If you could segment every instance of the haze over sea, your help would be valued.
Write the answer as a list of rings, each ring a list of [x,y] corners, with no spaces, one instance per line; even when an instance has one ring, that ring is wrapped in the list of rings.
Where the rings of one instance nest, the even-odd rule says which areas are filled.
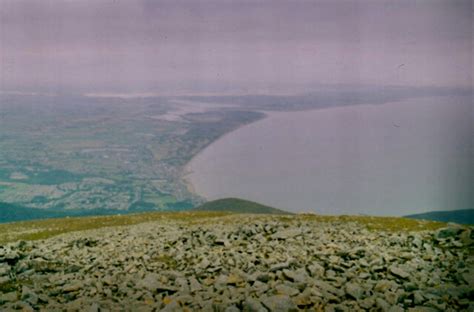
[[[88,0],[74,1],[0,0],[0,213],[0,221],[61,215],[191,209],[202,202],[183,179],[187,164],[195,172],[188,177],[198,194],[210,199],[234,195],[286,210],[334,214],[403,215],[428,211],[474,209],[473,104],[473,1],[353,0],[335,1],[231,0]]]
[[[234,131],[215,142],[195,157],[188,165],[190,172],[189,179],[197,193],[209,199],[225,197],[241,197],[297,212],[313,212],[327,214],[403,215],[434,210],[468,209],[474,195],[471,191],[474,180],[472,174],[474,154],[472,141],[474,119],[472,97],[441,97],[419,98],[379,105],[361,105],[287,113],[269,113],[267,118]]]

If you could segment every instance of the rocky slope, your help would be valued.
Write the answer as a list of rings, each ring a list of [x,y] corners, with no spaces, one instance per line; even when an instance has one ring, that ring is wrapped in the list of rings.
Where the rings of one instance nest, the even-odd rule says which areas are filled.
[[[323,219],[299,215],[282,216],[268,215],[229,215],[217,218],[186,221],[164,217],[159,220],[128,226],[106,228],[64,234],[40,241],[10,243],[0,247],[0,310],[91,311],[293,311],[299,310],[348,311],[370,310],[377,311],[474,311],[474,261],[472,228],[454,226],[434,231],[407,232],[393,231],[369,231],[364,224],[341,218]]]

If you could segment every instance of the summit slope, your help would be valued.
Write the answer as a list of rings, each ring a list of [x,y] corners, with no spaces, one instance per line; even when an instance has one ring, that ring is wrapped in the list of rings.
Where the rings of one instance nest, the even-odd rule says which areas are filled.
[[[16,242],[0,245],[0,310],[91,311],[292,311],[302,310],[329,311],[369,310],[376,311],[473,311],[474,268],[472,228],[457,226],[442,228],[445,224],[395,218],[337,217],[306,215],[268,215],[198,212],[188,213],[141,214],[140,224],[103,227],[90,230],[66,233],[44,240]],[[70,218],[71,222],[90,221],[97,224],[140,217],[138,215],[88,218]],[[399,230],[392,229],[389,224],[399,224]],[[388,230],[374,230],[375,225]]]

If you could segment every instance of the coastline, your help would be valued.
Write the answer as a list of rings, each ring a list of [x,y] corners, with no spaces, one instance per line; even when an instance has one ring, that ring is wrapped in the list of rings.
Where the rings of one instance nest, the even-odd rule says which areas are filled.
[[[179,178],[180,180],[184,185],[187,191],[192,194],[197,196],[202,197],[207,200],[207,199],[202,196],[197,194],[194,186],[189,179],[189,177],[188,176],[194,172],[188,168],[189,161],[183,168]]]
[[[342,105],[331,106],[329,107],[319,107],[295,110],[284,111],[276,110],[250,110],[250,111],[264,114],[263,115],[262,118],[257,119],[249,123],[243,124],[227,132],[225,132],[218,136],[215,140],[211,141],[207,144],[195,154],[191,158],[185,165],[180,168],[179,181],[183,183],[188,191],[192,194],[202,198],[206,198],[205,197],[196,193],[196,189],[192,183],[189,179],[189,175],[190,175],[194,172],[190,167],[190,165],[193,161],[197,157],[205,150],[211,145],[223,139],[227,136],[236,131],[244,127],[249,126],[262,121],[273,115],[277,115],[286,113],[291,112],[314,111],[322,111],[340,107],[347,107],[347,105],[340,104]],[[391,101],[383,101],[375,105],[381,105],[395,102],[399,102],[403,101],[402,98],[401,100]],[[360,104],[354,104],[348,106],[370,105],[374,105],[370,103],[364,103]],[[204,102],[196,102],[199,103],[206,103]],[[192,102],[191,100],[186,102]],[[233,105],[228,105],[231,107]]]
[[[258,112],[263,114],[263,117],[256,120],[247,124],[243,124],[233,129],[218,136],[215,140],[211,141],[195,154],[191,158],[180,170],[179,181],[183,183],[187,191],[194,196],[201,198],[208,202],[209,198],[197,192],[196,188],[190,179],[190,177],[194,172],[190,167],[191,163],[205,151],[208,147],[217,142],[221,140],[225,139],[225,137],[247,126],[253,125],[259,122],[261,122],[272,116],[283,114],[290,112],[317,111],[322,111],[342,107],[346,107],[346,105],[338,105],[333,107],[324,107],[305,109],[300,110],[282,111],[256,110],[252,110],[252,112]],[[372,104],[354,104],[354,106],[365,105],[374,105]],[[387,104],[392,102],[383,102],[377,105]]]
[[[442,191],[442,182],[433,175],[433,169],[442,160],[450,166],[465,167],[461,160],[466,159],[465,152],[439,154],[427,159],[424,155],[431,155],[429,145],[441,144],[447,152],[455,134],[448,126],[437,127],[437,123],[448,125],[456,123],[466,132],[469,127],[468,115],[459,113],[467,111],[469,106],[467,97],[435,97],[415,98],[405,101],[394,101],[377,105],[371,104],[348,106],[300,111],[289,116],[284,112],[266,112],[266,118],[260,119],[261,123],[248,123],[249,128],[237,127],[244,132],[230,131],[211,143],[218,146],[201,150],[183,168],[183,179],[192,193],[210,199],[233,196],[240,197],[274,206],[308,210],[316,209],[321,213],[348,213],[350,206],[352,213],[371,214],[378,209],[377,215],[389,215],[389,207],[399,207],[402,216],[417,212],[422,205],[442,209],[433,193],[451,199],[453,193]],[[426,196],[421,198],[407,186],[391,188],[391,192],[383,192],[385,185],[406,185],[407,178],[421,187]],[[453,173],[445,177],[458,186],[456,193],[461,198],[467,198],[467,192]],[[350,190],[343,199],[323,190],[336,190],[339,184]],[[295,189],[299,199],[297,203],[292,202],[289,190]],[[294,160],[298,161],[296,171],[287,167],[288,163]],[[351,188],[356,180],[363,181],[362,186]],[[432,135],[434,130],[438,131],[440,140]],[[291,154],[285,150],[293,151],[296,158],[287,157]],[[390,138],[392,144],[386,145],[386,137]],[[461,201],[455,208],[464,209]],[[358,204],[360,197],[368,202]],[[399,199],[406,198],[408,206]],[[419,139],[431,144],[420,144]],[[411,203],[417,203],[418,207],[411,207]],[[338,158],[333,155],[345,155]]]
[[[274,114],[283,113],[281,112],[268,111],[260,110],[254,111],[263,114],[262,118],[257,119],[249,123],[243,124],[233,129],[218,136],[215,140],[211,141],[207,144],[194,155],[191,158],[180,170],[179,181],[183,183],[187,191],[193,195],[203,199],[207,201],[209,199],[202,195],[198,194],[195,187],[191,181],[189,176],[195,172],[190,168],[191,163],[205,150],[210,146],[215,143],[223,139],[227,136],[236,131],[242,128],[262,121]]]

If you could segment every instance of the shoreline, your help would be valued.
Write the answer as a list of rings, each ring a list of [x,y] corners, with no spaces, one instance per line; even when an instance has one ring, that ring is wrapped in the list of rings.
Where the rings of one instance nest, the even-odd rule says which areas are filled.
[[[179,181],[183,183],[187,191],[193,195],[203,199],[206,201],[210,200],[205,196],[197,193],[195,185],[190,181],[189,176],[195,172],[190,168],[190,164],[211,145],[223,139],[230,134],[247,126],[249,126],[262,121],[272,116],[287,113],[291,113],[309,111],[322,111],[335,108],[346,107],[346,105],[339,105],[332,107],[325,107],[297,110],[283,111],[253,110],[250,111],[255,112],[264,113],[263,117],[247,124],[243,124],[230,131],[224,133],[218,136],[215,140],[211,141],[195,154],[191,158],[180,170]],[[367,105],[375,105],[373,104],[355,104],[352,106]],[[376,105],[381,105],[390,103],[392,102],[383,102]]]
[[[243,124],[233,129],[218,136],[215,140],[211,141],[207,144],[194,155],[191,158],[180,170],[179,181],[183,183],[187,191],[193,195],[203,199],[207,201],[210,199],[197,193],[196,189],[194,185],[190,180],[189,176],[195,172],[190,168],[190,165],[195,158],[197,157],[204,151],[213,144],[224,138],[234,132],[242,128],[256,123],[262,121],[266,119],[271,115],[277,113],[284,113],[280,112],[257,110],[251,112],[257,112],[263,114],[262,118],[256,120],[246,124]]]
[[[265,125],[254,122],[244,125],[251,127],[235,134],[234,130],[243,129],[243,125],[225,133],[208,145],[214,144],[221,139],[225,141],[208,150],[204,148],[194,155],[183,168],[182,181],[188,186],[188,190],[202,198],[211,199],[232,196],[245,198],[275,206],[292,206],[289,197],[267,196],[270,202],[265,201],[265,194],[274,194],[270,184],[283,188],[287,181],[302,185],[297,191],[309,202],[302,209],[311,209],[311,194],[304,190],[311,189],[310,182],[304,185],[304,181],[316,181],[328,189],[334,189],[332,181],[320,180],[324,177],[330,177],[332,171],[320,173],[323,163],[315,163],[308,154],[321,155],[322,162],[330,157],[329,152],[323,152],[325,147],[332,148],[334,144],[326,144],[326,138],[336,136],[344,140],[355,135],[337,133],[341,130],[359,126],[362,121],[366,122],[360,129],[362,134],[371,139],[360,143],[362,147],[366,147],[362,161],[365,167],[369,167],[367,159],[374,159],[376,170],[356,172],[356,176],[362,177],[372,189],[364,189],[362,193],[352,192],[346,198],[354,198],[363,194],[370,200],[370,190],[382,188],[370,182],[376,179],[387,179],[398,160],[394,158],[399,150],[397,144],[412,146],[419,139],[401,140],[415,129],[420,131],[419,138],[428,138],[430,142],[434,140],[429,134],[433,127],[433,121],[460,122],[460,127],[466,128],[466,117],[459,119],[457,111],[465,111],[468,106],[465,97],[430,97],[415,97],[409,100],[388,102],[377,104],[354,105],[352,109],[347,106],[328,108],[299,111],[286,119],[287,112],[265,111],[265,118],[258,119]],[[281,148],[271,147],[291,145],[295,151],[311,147],[300,142],[309,142],[318,150],[310,149],[303,158],[305,161],[300,163],[299,168],[306,167],[305,171],[285,169],[286,177],[280,174],[281,179],[265,183],[266,172],[272,172],[271,165],[278,164],[278,168],[285,166],[285,156],[281,157],[271,153],[276,151],[280,154],[285,155]],[[398,194],[413,194],[405,187],[397,189],[395,193],[376,197],[386,199],[392,204],[400,206],[400,216],[426,211],[417,207],[410,208],[402,203],[394,196]],[[427,194],[439,188],[438,180],[424,184],[423,176],[430,177],[430,171],[426,171],[435,165],[436,157],[432,161],[423,163],[420,173],[414,180],[425,186]],[[314,209],[328,212],[331,208],[336,213],[347,213],[337,211],[350,210],[340,199],[333,207],[328,204],[332,194],[317,200],[322,204]],[[326,116],[350,116],[352,121],[345,127],[340,127],[337,123],[332,125],[325,121]],[[395,145],[386,148],[385,152],[380,150],[380,143],[384,133],[389,133],[394,139]],[[282,128],[280,125],[286,125],[291,129],[303,129],[306,135],[304,140],[294,140],[300,143],[290,144],[283,143],[298,136],[296,130],[288,133],[286,126]],[[428,148],[417,143],[416,148],[410,151],[411,158],[425,155]],[[276,141],[269,147],[264,145],[265,153],[258,151],[261,138],[275,137],[271,141]],[[454,132],[442,126],[443,139],[440,144],[449,144],[447,140]],[[430,197],[420,203],[428,204],[436,210],[447,210],[441,205],[432,205]],[[347,166],[337,165],[337,161],[328,161],[329,168],[341,170]],[[354,208],[355,213],[368,214],[369,208]],[[254,164],[254,159],[267,158],[268,167],[258,161]],[[446,159],[449,161],[465,154],[461,151]],[[389,215],[388,209],[382,209],[376,215]],[[354,168],[356,160],[348,162],[347,168]],[[458,193],[463,197],[465,187],[460,187]],[[403,176],[413,176],[404,168]],[[355,176],[351,176],[343,183],[348,184]],[[301,121],[302,125],[306,119],[308,125],[296,127]],[[417,116],[423,114],[422,123],[416,122],[420,120]],[[319,126],[309,126],[317,120]],[[319,129],[317,134],[307,129]],[[307,115],[314,115],[314,118],[302,118]],[[390,153],[390,157],[382,157],[384,153]],[[373,203],[373,209],[378,209],[377,203]],[[463,205],[455,206],[459,209],[465,209]],[[418,200],[417,196],[413,195],[413,201]],[[353,147],[354,153],[357,153],[357,147]],[[376,168],[389,168],[382,171]],[[335,152],[339,151],[336,143]],[[331,130],[325,134],[324,129]],[[279,175],[271,173],[270,177]],[[227,139],[226,135],[234,135]],[[246,180],[244,176],[252,177]],[[440,115],[444,112],[452,113]],[[280,127],[280,131],[273,131]],[[258,168],[265,168],[261,172]],[[269,162],[272,157],[276,159]],[[409,163],[407,168],[412,168]],[[394,175],[400,179],[403,177]],[[370,151],[375,152],[368,155]]]
[[[239,126],[218,136],[215,140],[211,141],[207,144],[194,155],[186,163],[180,170],[179,181],[183,183],[187,191],[191,194],[207,201],[210,199],[205,196],[198,193],[195,186],[189,177],[195,172],[190,167],[193,161],[198,157],[210,146],[221,140],[225,139],[225,137],[243,128],[263,121],[270,117],[276,116],[288,113],[306,112],[323,111],[344,108],[351,106],[364,107],[382,106],[387,104],[402,103],[408,100],[445,97],[444,95],[425,95],[423,96],[412,96],[407,99],[407,98],[390,101],[382,101],[378,103],[362,103],[347,105],[342,104],[333,106],[319,107],[283,111],[279,110],[249,110],[249,111],[263,114],[262,118],[256,120]]]

